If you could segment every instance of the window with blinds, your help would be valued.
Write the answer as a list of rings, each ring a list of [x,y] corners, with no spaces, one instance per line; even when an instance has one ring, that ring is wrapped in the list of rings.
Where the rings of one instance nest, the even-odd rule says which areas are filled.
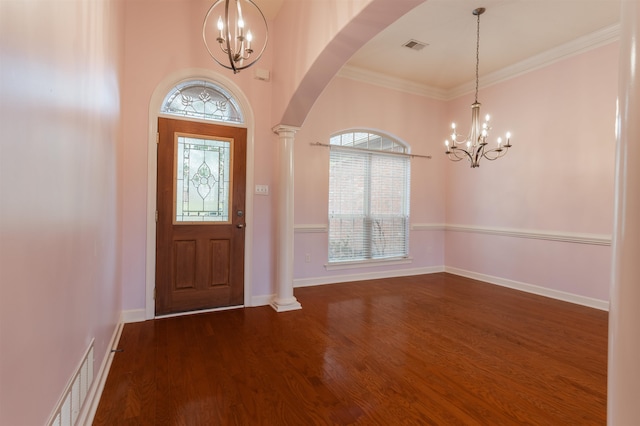
[[[409,197],[410,179],[410,159],[405,146],[385,136],[373,133],[352,131],[334,135],[331,139],[329,201],[329,263],[397,258],[404,258],[408,256]]]

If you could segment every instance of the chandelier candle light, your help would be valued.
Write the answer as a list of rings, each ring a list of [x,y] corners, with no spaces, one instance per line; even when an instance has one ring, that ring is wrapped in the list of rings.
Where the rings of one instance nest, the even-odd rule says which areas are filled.
[[[268,31],[266,20],[262,12],[252,0],[217,0],[210,8],[205,17],[202,33],[205,46],[211,57],[219,64],[225,68],[233,70],[234,74],[253,65],[260,59],[267,45]],[[217,42],[218,48],[214,47]]]
[[[490,117],[487,113],[484,123],[480,124],[480,108],[481,104],[478,101],[478,92],[479,48],[480,24],[480,15],[485,12],[486,8],[478,8],[473,11],[473,15],[477,16],[476,70],[475,91],[475,102],[471,105],[472,111],[472,119],[471,128],[467,137],[458,134],[454,122],[451,126],[452,129],[451,140],[445,140],[446,149],[446,153],[450,160],[455,161],[459,161],[465,158],[469,160],[472,168],[479,167],[479,160],[484,157],[489,160],[494,160],[505,155],[508,150],[511,146],[510,141],[511,134],[507,131],[505,141],[500,137],[497,138],[497,145],[493,148],[487,148],[488,142],[487,141],[488,133],[491,128],[489,124]]]

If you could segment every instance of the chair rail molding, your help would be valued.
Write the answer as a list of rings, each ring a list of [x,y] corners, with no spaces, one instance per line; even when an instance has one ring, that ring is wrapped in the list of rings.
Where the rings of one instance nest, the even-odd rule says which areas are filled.
[[[484,234],[499,236],[544,240],[570,243],[609,246],[612,244],[612,235],[581,233],[574,233],[551,231],[540,231],[534,230],[479,226],[469,225],[447,224],[444,230],[454,232],[462,232]]]

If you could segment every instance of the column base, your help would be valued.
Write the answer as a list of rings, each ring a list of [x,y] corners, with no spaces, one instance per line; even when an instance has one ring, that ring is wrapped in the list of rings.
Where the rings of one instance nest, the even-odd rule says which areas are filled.
[[[284,299],[273,298],[275,299],[269,305],[277,312],[284,312],[303,309],[302,307],[295,297]]]

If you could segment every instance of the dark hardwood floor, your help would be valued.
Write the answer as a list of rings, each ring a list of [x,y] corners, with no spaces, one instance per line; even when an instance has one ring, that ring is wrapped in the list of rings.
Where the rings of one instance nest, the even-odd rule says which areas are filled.
[[[304,309],[280,314],[268,307],[248,308],[126,324],[106,383],[94,421],[95,425],[542,425],[606,425],[607,313],[443,273],[428,275],[357,282],[296,289],[295,294]]]

